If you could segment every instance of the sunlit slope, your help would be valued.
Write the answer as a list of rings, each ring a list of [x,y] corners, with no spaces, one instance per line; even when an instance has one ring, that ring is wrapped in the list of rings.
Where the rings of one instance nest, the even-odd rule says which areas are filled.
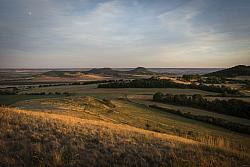
[[[171,166],[236,166],[244,164],[249,164],[247,155],[238,154],[214,147],[209,147],[194,141],[175,136],[157,133],[144,130],[125,125],[116,124],[100,121],[82,119],[70,116],[37,112],[6,108],[0,108],[0,162],[0,166],[4,166],[8,165],[13,166],[78,166],[111,166],[115,164],[121,166]]]
[[[235,133],[226,129],[190,119],[185,118],[177,115],[154,109],[147,107],[144,105],[139,105],[123,100],[111,99],[113,100],[105,100],[98,98],[88,96],[84,97],[71,97],[48,99],[34,99],[22,101],[17,103],[13,106],[26,110],[38,112],[44,112],[69,116],[90,120],[104,121],[111,123],[129,125],[138,128],[162,133],[169,134],[191,139],[203,143],[207,145],[219,147],[224,149],[238,151],[246,153],[249,153],[250,144],[249,142],[250,136],[238,133]]]

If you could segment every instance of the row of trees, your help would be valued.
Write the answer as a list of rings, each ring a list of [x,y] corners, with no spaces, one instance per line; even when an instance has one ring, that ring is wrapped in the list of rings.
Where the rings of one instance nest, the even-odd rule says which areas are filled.
[[[201,90],[214,92],[221,93],[235,94],[239,94],[239,91],[235,89],[229,88],[231,87],[219,86],[212,85],[198,84],[187,84],[177,83],[167,79],[161,79],[153,77],[152,78],[146,79],[137,79],[128,81],[124,80],[116,81],[108,83],[98,85],[98,88],[179,88],[186,89],[184,88],[191,89],[197,89]]]
[[[222,77],[210,76],[206,78],[202,78],[198,80],[199,83],[214,84],[222,84],[226,83],[226,78]]]
[[[213,76],[203,77],[201,75],[197,74],[184,74],[182,77],[183,80],[188,81],[195,81],[199,83],[212,84],[221,84],[226,83],[226,78],[224,77]]]
[[[185,74],[182,76],[182,80],[183,79],[186,81],[197,80],[201,79],[201,76],[198,74]]]
[[[17,95],[19,90],[18,88],[14,87],[6,87],[8,88],[4,88],[0,89],[0,95]]]
[[[166,112],[167,112],[178,115],[188,118],[204,122],[214,125],[218,126],[223,127],[230,130],[242,133],[250,134],[250,126],[245,125],[233,122],[220,118],[213,117],[209,116],[198,115],[194,115],[190,113],[185,113],[178,110],[169,109],[157,106],[158,105],[152,105],[148,106],[150,107],[162,110]]]
[[[25,93],[22,95],[70,95],[70,93],[68,92],[47,92],[49,93],[43,92],[33,92],[31,93]]]
[[[0,90],[0,95],[16,95],[19,93],[17,91],[9,90]]]
[[[250,119],[250,103],[240,100],[236,99],[224,100],[214,99],[216,100],[209,101],[205,98],[198,94],[192,95],[194,96],[189,96],[181,94],[181,95],[164,94],[160,92],[158,92],[154,94],[153,99],[154,101],[172,104],[179,105],[189,106],[192,107],[204,109],[215,112],[223,114],[228,115]]]
[[[61,86],[70,85],[70,83],[59,83],[55,84],[42,84],[37,87],[48,87],[57,86]]]
[[[97,80],[95,81],[90,81],[78,82],[74,82],[70,84],[72,85],[84,85],[95,84],[106,83],[113,82],[113,80]]]
[[[47,84],[42,84],[37,87],[48,87],[57,86],[61,86],[76,85],[87,85],[92,84],[107,83],[112,81],[110,80],[98,80],[94,81],[83,81],[75,82],[63,83]]]

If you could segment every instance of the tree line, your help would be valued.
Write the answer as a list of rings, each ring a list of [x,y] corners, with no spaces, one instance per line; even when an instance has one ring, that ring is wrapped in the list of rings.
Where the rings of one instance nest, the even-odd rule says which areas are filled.
[[[230,87],[212,85],[198,84],[187,84],[177,83],[168,79],[161,79],[154,77],[147,79],[123,80],[120,80],[107,83],[101,84],[98,85],[98,88],[173,88],[192,89],[196,89],[213,92],[219,93],[234,94],[240,94],[238,90],[230,88]]]
[[[176,95],[168,94],[164,94],[160,92],[158,92],[154,94],[153,99],[154,101],[166,103],[170,104],[187,106],[204,109],[207,110],[222,114],[245,118],[250,119],[250,103],[240,100],[236,99],[222,100],[217,99],[210,101],[205,98],[203,98],[200,94],[196,94],[191,96],[183,95],[185,94]]]
[[[182,77],[182,79],[186,81],[190,81],[194,80],[200,83],[209,84],[221,84],[226,83],[226,78],[221,76],[221,77],[216,76],[212,76],[204,77],[198,74],[184,74]]]
[[[47,92],[49,93],[43,92],[32,92],[30,93],[24,93],[21,95],[64,95],[68,96],[72,94],[68,92]]]
[[[194,115],[190,113],[185,113],[178,110],[169,109],[165,108],[155,105],[151,105],[148,107],[159,109],[164,111],[167,112],[181,116],[203,122],[218,126],[234,131],[242,133],[250,134],[250,126],[245,125],[233,122],[220,118],[212,117],[210,116]]]
[[[0,88],[0,95],[17,95],[19,90],[18,88],[14,87],[8,87],[6,88]]]
[[[49,84],[41,84],[37,87],[47,87],[58,86],[62,86],[77,85],[85,85],[94,84],[105,83],[112,82],[112,80],[96,80],[92,81],[85,81],[73,82],[65,83]]]

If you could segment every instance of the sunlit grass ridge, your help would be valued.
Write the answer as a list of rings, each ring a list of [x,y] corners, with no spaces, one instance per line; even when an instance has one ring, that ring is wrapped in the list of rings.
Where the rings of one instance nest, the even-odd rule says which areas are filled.
[[[215,166],[237,166],[240,162],[247,163],[248,156],[243,154],[238,154],[225,150],[214,147],[204,145],[194,141],[175,136],[152,132],[125,125],[114,124],[101,121],[87,120],[69,116],[28,111],[15,109],[1,108],[0,111],[1,126],[6,128],[1,128],[0,139],[1,156],[0,165],[3,166],[7,164],[18,166],[80,166],[86,164],[90,166],[97,165],[107,166],[114,165],[126,166],[130,165],[139,166]]]

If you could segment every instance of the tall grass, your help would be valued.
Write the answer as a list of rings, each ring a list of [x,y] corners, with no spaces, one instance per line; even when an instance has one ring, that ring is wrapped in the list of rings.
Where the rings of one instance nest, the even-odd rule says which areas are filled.
[[[249,154],[240,155],[234,152],[216,147],[202,144],[194,141],[171,135],[162,134],[140,129],[125,125],[114,124],[101,121],[87,120],[69,116],[63,115],[35,112],[5,108],[0,108],[0,166],[206,166],[237,166],[246,164],[250,164],[249,158]]]

